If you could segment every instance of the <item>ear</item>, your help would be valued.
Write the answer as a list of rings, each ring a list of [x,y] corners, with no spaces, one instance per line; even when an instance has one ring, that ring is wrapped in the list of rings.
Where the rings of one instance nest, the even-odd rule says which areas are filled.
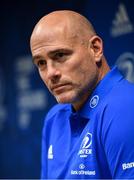
[[[94,35],[96,36],[91,37],[89,41],[89,47],[92,52],[94,56],[94,58],[96,62],[100,62],[101,59],[103,55],[103,44],[102,39],[98,36]]]

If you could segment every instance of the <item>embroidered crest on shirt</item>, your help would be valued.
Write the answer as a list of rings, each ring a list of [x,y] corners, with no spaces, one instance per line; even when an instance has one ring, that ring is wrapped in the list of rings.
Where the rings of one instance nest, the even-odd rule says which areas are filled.
[[[90,108],[95,108],[97,105],[99,101],[99,96],[97,95],[95,95],[91,98],[90,103]]]
[[[92,141],[92,134],[88,132],[84,137],[79,150],[78,154],[81,158],[85,158],[90,154],[92,154],[92,147],[91,149]]]

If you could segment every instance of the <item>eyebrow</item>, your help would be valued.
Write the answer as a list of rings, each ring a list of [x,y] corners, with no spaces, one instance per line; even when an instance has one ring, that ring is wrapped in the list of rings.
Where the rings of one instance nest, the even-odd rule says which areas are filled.
[[[47,55],[50,56],[51,56],[57,53],[58,52],[66,52],[70,53],[73,51],[71,49],[67,48],[60,48],[53,50],[49,51]],[[34,62],[39,59],[44,59],[44,57],[40,55],[36,55],[32,57],[33,61]]]
[[[68,48],[58,48],[60,49],[53,50],[49,52],[48,53],[48,57],[50,54],[50,56],[57,53],[58,52],[71,52],[73,51]]]

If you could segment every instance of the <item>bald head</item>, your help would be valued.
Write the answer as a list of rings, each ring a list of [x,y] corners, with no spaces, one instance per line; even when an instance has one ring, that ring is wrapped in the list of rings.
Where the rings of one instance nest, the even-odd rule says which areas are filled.
[[[49,37],[51,37],[50,34],[54,33],[52,32],[58,30],[59,33],[64,31],[64,38],[66,38],[66,34],[70,34],[70,37],[78,37],[84,39],[86,39],[96,34],[94,29],[90,22],[83,16],[76,12],[67,10],[62,10],[58,11],[55,11],[47,15],[40,19],[40,20],[36,25],[33,31],[31,38],[31,40],[39,36],[43,32],[41,31],[49,32]]]

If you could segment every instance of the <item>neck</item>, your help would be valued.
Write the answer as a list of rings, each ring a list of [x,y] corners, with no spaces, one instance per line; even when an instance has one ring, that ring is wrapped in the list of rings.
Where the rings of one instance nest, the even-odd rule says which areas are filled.
[[[84,104],[87,100],[88,98],[91,94],[97,85],[109,71],[110,69],[105,59],[102,60],[103,65],[100,67],[99,72],[98,78],[96,83],[95,84],[95,85],[92,89],[92,91],[88,91],[87,93],[84,93],[84,97],[83,95],[79,100],[79,101],[72,103],[72,105],[76,112],[77,111],[84,105]]]
[[[85,94],[82,98],[81,96],[81,100],[77,102],[74,102],[72,105],[75,111],[78,111],[83,105],[86,101],[90,95],[89,93],[87,94]]]

